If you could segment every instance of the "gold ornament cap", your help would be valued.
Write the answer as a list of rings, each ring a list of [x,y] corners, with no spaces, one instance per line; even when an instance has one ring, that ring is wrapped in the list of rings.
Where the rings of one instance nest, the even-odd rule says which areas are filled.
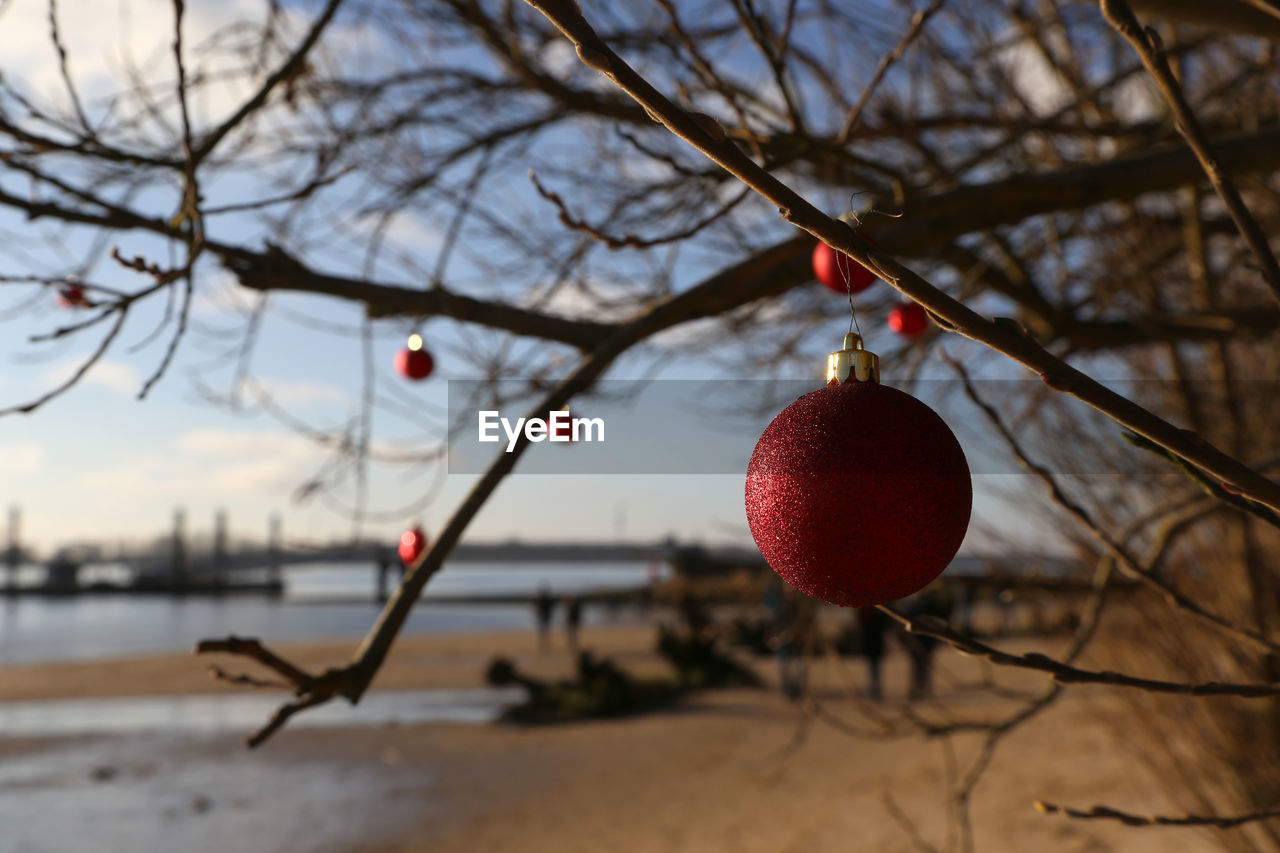
[[[829,355],[827,365],[827,385],[843,384],[853,381],[879,383],[879,356],[864,349],[861,336],[851,332],[845,335],[843,348]]]

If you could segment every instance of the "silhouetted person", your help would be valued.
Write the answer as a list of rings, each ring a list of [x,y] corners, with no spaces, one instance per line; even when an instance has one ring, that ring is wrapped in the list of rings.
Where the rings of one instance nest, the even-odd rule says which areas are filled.
[[[807,668],[806,655],[810,648],[814,623],[813,600],[792,589],[786,589],[779,602],[776,617],[775,649],[779,667],[779,677],[782,690],[787,699],[796,700],[803,695],[807,682]]]
[[[392,565],[399,560],[393,561],[390,549],[384,546],[378,548],[376,557],[377,563],[377,597],[379,601],[385,601],[388,596],[388,579]]]
[[[680,595],[678,605],[680,615],[691,635],[698,636],[708,629],[711,623],[710,616],[700,600],[686,589]]]
[[[46,566],[46,576],[45,585],[46,589],[61,591],[72,591],[78,589],[78,573],[80,569],[80,564],[69,559],[64,554],[57,554]]]
[[[550,640],[550,630],[555,604],[548,588],[544,584],[539,590],[534,602],[535,615],[539,640],[539,649],[545,651],[549,648]]]
[[[570,597],[565,600],[565,622],[566,634],[569,648],[575,652],[578,648],[578,636],[582,614],[582,601],[576,597]]]
[[[889,616],[872,606],[858,608],[857,614],[861,653],[867,660],[869,683],[867,697],[874,701],[880,701],[883,697],[881,674],[881,665],[886,649],[886,634],[891,620]]]
[[[927,698],[932,694],[932,661],[933,653],[940,641],[935,638],[918,634],[907,633],[903,639],[911,664],[911,682],[909,698],[915,700]],[[920,594],[905,613],[912,618],[924,615],[934,616],[948,622],[953,606],[953,599],[946,587]]]
[[[976,589],[973,583],[957,582],[952,592],[953,603],[952,614],[952,627],[962,634],[969,634],[973,632],[972,625],[973,609],[976,596]]]

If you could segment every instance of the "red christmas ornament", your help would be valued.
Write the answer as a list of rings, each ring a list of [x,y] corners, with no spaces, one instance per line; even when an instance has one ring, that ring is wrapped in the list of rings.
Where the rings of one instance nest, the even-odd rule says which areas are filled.
[[[922,334],[928,327],[930,322],[926,311],[920,304],[913,302],[899,304],[888,313],[887,324],[891,331],[908,338],[915,338]]]
[[[563,413],[563,417],[555,417],[556,413],[552,413],[549,433],[552,440],[558,442],[570,443],[574,442],[572,426],[572,414],[569,407],[565,406],[559,411]]]
[[[843,294],[849,291],[856,293],[866,290],[876,279],[875,275],[853,259],[833,249],[825,243],[819,242],[813,251],[812,262],[815,276],[819,282],[832,291]],[[865,235],[859,236],[876,246],[873,240]],[[846,286],[845,275],[846,271],[848,276],[848,285]]]
[[[801,397],[781,412],[763,433],[750,460],[744,499],[751,532],[765,560],[785,581],[808,595],[838,605],[853,607],[885,603],[917,592],[940,574],[954,557],[966,533],[972,505],[971,477],[962,449],[950,429],[932,409],[905,392],[878,383],[878,357],[862,349],[860,336],[846,335],[845,349],[830,356],[828,367],[829,386]]]
[[[56,303],[63,308],[73,308],[90,307],[91,303],[87,298],[83,287],[76,282],[61,285],[57,290]]]
[[[405,377],[416,381],[426,379],[434,370],[434,360],[430,353],[423,348],[421,336],[414,334],[409,337],[406,347],[396,353],[394,365],[397,372]]]
[[[416,525],[402,534],[399,541],[398,554],[403,564],[407,567],[415,566],[428,547],[428,540],[420,525]]]

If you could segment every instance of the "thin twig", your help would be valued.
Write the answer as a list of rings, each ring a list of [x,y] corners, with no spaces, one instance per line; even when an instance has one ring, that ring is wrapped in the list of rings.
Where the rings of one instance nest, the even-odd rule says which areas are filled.
[[[1185,815],[1180,817],[1157,815],[1140,815],[1126,812],[1106,806],[1097,805],[1086,811],[1037,800],[1033,806],[1043,814],[1058,814],[1075,819],[1100,819],[1115,820],[1129,826],[1139,827],[1150,826],[1194,826],[1229,829],[1266,819],[1280,818],[1280,809],[1270,809],[1234,816]]]
[[[248,674],[233,674],[228,672],[221,667],[214,665],[209,668],[210,675],[215,679],[239,686],[246,686],[258,688],[289,688],[289,684],[283,681],[259,678]]]
[[[296,687],[310,682],[314,679],[309,673],[290,663],[263,646],[259,640],[251,638],[243,638],[232,635],[220,640],[208,639],[200,641],[195,648],[195,654],[216,653],[223,653],[247,657],[280,674],[291,684]]]
[[[58,65],[60,75],[71,102],[81,128],[85,134],[92,134],[93,132],[77,89],[71,77],[68,61],[68,54],[61,37],[56,0],[48,0],[48,20],[50,28],[50,39],[58,56]]]
[[[1158,35],[1150,28],[1144,29],[1125,0],[1099,0],[1105,18],[1132,46],[1166,98],[1174,114],[1176,127],[1192,150],[1258,263],[1263,276],[1276,297],[1280,300],[1280,264],[1269,246],[1267,236],[1248,209],[1234,184],[1221,168],[1212,147],[1169,64]]]
[[[979,656],[996,664],[1048,673],[1060,684],[1100,684],[1138,689],[1146,692],[1194,696],[1234,696],[1248,698],[1280,696],[1280,683],[1254,684],[1207,682],[1194,684],[1142,678],[1111,671],[1090,671],[1066,664],[1040,653],[1010,654],[949,628],[945,621],[929,616],[910,618],[883,606],[879,608],[902,624],[908,632],[936,638],[945,642],[963,654]]]
[[[751,193],[750,187],[746,187],[706,215],[684,228],[656,237],[646,238],[635,235],[611,235],[602,229],[574,216],[561,196],[545,187],[531,170],[528,175],[538,193],[557,208],[559,219],[567,228],[585,233],[611,249],[647,249],[686,239],[695,235],[728,214]]]
[[[889,791],[885,790],[882,795],[882,802],[886,812],[906,835],[913,846],[922,853],[940,853],[938,848],[926,842],[921,835],[918,827],[901,809]]]
[[[1143,438],[1127,431],[1122,431],[1122,437],[1132,445],[1153,453],[1173,464],[1206,493],[1216,499],[1237,509],[1255,516],[1274,527],[1280,528],[1280,513],[1243,498],[1209,478],[1200,470],[1190,465],[1184,460]]]
[[[890,66],[899,59],[921,32],[931,17],[945,5],[946,0],[935,0],[930,6],[916,12],[912,19],[909,29],[893,50],[882,58],[872,79],[864,89],[857,101],[850,111],[843,128],[836,141],[837,146],[847,145],[858,125],[863,111],[870,98],[883,79]]]
[[[268,722],[246,740],[246,745],[250,748],[255,748],[263,743],[285,724],[294,714],[328,701],[332,696],[316,693],[306,695],[285,704],[278,708]]]
[[[19,413],[29,413],[74,387],[104,356],[122,328],[128,311],[120,308],[116,313],[116,321],[104,336],[95,349],[66,381],[27,403],[0,410],[0,415]]]
[[[329,0],[322,12],[313,23],[306,36],[294,51],[263,83],[257,92],[241,105],[239,109],[219,126],[202,138],[191,154],[196,162],[202,162],[210,155],[223,138],[263,105],[272,91],[281,83],[287,81],[302,71],[308,54],[318,41],[340,6],[343,0]]]
[[[960,376],[966,396],[980,409],[1014,454],[1020,464],[1040,480],[1056,502],[1075,518],[1117,561],[1121,571],[1158,593],[1172,605],[1183,610],[1219,630],[1250,643],[1263,650],[1280,651],[1280,643],[1272,640],[1255,630],[1241,626],[1203,607],[1187,595],[1153,572],[1141,566],[1125,547],[1103,529],[1081,505],[1066,494],[1048,469],[1031,459],[996,410],[979,395],[963,365],[943,353],[942,357]]]

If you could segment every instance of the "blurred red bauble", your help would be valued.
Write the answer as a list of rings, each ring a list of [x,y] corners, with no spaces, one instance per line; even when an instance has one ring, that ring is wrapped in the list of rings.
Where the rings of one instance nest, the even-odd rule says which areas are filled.
[[[563,417],[557,417],[558,413],[551,413],[549,434],[552,440],[557,442],[570,443],[574,441],[572,427],[572,420],[573,416],[568,406],[558,411],[563,412]]]
[[[888,313],[887,324],[892,332],[908,338],[915,338],[922,334],[929,327],[929,318],[925,309],[916,302],[899,304]]]
[[[426,535],[420,526],[416,526],[401,535],[398,548],[399,557],[406,567],[411,567],[415,565],[427,548],[428,542]]]
[[[434,360],[430,353],[423,348],[421,337],[415,334],[410,336],[407,346],[396,353],[394,365],[397,372],[405,377],[416,381],[425,379],[430,376],[434,368]]]
[[[814,274],[818,281],[832,291],[843,294],[849,291],[857,293],[866,289],[876,280],[876,276],[860,264],[842,253],[838,252],[820,241],[814,249],[812,259]],[[864,235],[859,235],[874,245],[874,241]],[[845,271],[848,275],[848,287],[846,288]]]
[[[837,605],[853,607],[880,604],[902,598],[923,588],[949,565],[965,536],[972,506],[971,476],[962,450],[951,430],[933,410],[909,394],[874,381],[835,381],[827,387],[803,396],[780,413],[763,433],[749,463],[745,493],[746,511],[752,535],[766,561],[785,581],[808,595]]]
[[[85,294],[84,288],[78,284],[73,283],[60,286],[57,291],[56,302],[61,308],[73,308],[88,307],[90,303]]]

